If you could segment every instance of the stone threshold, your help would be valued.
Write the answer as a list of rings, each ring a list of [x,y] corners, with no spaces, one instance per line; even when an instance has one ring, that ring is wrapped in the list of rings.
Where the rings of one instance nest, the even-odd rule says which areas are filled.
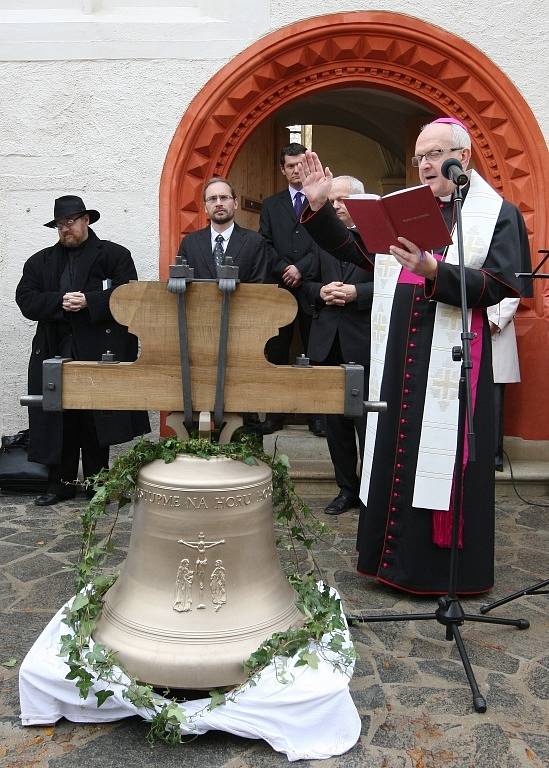
[[[279,452],[287,455],[290,462],[290,474],[300,492],[306,487],[308,495],[325,496],[337,491],[333,469],[325,439],[313,436],[304,425],[293,425],[263,439],[266,452],[273,453],[276,441],[276,448]],[[512,474],[507,457],[504,458],[504,472],[495,472],[496,488],[496,496],[507,496],[514,493],[513,482],[519,492],[524,492],[529,497],[549,496],[549,441],[525,441],[519,438],[505,438],[505,451],[512,464]]]

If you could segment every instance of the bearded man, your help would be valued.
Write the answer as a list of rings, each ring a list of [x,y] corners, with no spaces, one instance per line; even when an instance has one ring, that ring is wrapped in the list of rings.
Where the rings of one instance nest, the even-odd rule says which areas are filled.
[[[16,289],[16,301],[23,315],[37,323],[28,370],[28,394],[42,394],[42,362],[57,355],[75,360],[100,361],[104,352],[111,351],[118,362],[136,360],[138,348],[137,338],[114,320],[109,308],[109,299],[115,287],[137,279],[137,273],[129,250],[111,241],[101,240],[89,226],[101,217],[97,210],[87,209],[80,196],[66,195],[55,200],[53,219],[43,226],[57,230],[59,242],[34,254],[25,263],[22,277]],[[146,412],[124,411],[68,410],[58,413],[31,407],[29,411],[29,460],[49,465],[49,483],[47,493],[36,498],[37,506],[48,506],[75,496],[81,452],[83,473],[85,480],[108,466],[110,445],[124,442],[151,430]]]

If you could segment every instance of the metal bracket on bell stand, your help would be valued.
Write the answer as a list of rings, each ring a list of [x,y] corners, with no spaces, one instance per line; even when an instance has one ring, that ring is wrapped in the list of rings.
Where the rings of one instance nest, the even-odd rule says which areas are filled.
[[[72,358],[65,358],[57,356],[43,361],[42,386],[42,395],[25,395],[20,398],[20,403],[22,406],[35,407],[42,407],[44,411],[51,412],[59,412],[63,410],[62,401],[62,371],[63,363],[72,361]]]
[[[387,412],[387,401],[364,401],[364,366],[352,362],[341,364],[340,367],[344,369],[345,373],[344,390],[344,416],[350,418],[361,418],[365,412]],[[295,367],[302,368],[312,367],[309,359],[306,355],[302,354],[296,358]]]
[[[364,366],[352,362],[340,364],[345,371],[344,411],[344,416],[349,417],[360,417],[363,415],[365,406],[364,399]]]
[[[345,371],[344,412],[344,416],[352,418],[360,417],[365,413],[373,412],[382,413],[387,411],[387,401],[364,401],[364,366],[352,362],[340,364]]]
[[[20,405],[30,407],[40,407],[46,412],[61,412],[63,409],[62,401],[63,389],[63,364],[67,362],[73,362],[72,358],[57,356],[44,360],[42,364],[42,395],[33,395],[29,394],[20,397]],[[115,365],[119,363],[114,354],[108,349],[102,356],[100,364],[105,365]]]
[[[193,426],[192,396],[188,339],[188,335],[185,298],[186,294],[187,282],[192,282],[194,278],[194,270],[182,257],[176,256],[176,265],[170,265],[168,282],[167,287],[168,291],[177,295],[180,357],[184,414],[184,423],[188,433],[191,433]]]
[[[217,428],[222,427],[224,416],[224,392],[228,338],[230,303],[231,294],[235,291],[238,281],[238,266],[234,265],[231,257],[226,255],[224,264],[217,266],[217,278],[218,286],[223,295],[220,324],[217,365],[216,388],[214,410],[214,423]]]

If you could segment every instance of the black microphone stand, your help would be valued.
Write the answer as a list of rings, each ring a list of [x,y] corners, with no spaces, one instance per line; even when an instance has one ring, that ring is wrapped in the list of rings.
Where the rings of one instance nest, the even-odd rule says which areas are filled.
[[[484,614],[493,609],[523,596],[539,594],[548,595],[549,591],[544,589],[549,585],[549,578],[527,587],[498,600],[485,604],[480,607],[480,612]],[[549,257],[549,250],[545,249],[539,249],[537,253],[544,254],[542,259],[536,268],[530,273],[515,273],[517,278],[528,278],[549,279],[549,273],[542,273],[539,271]]]
[[[465,275],[462,221],[462,208],[463,196],[459,183],[455,184],[454,205],[458,245],[462,330],[461,334],[462,346],[452,348],[452,359],[456,362],[462,361],[458,395],[459,402],[456,457],[454,468],[454,502],[452,514],[452,532],[450,554],[448,592],[438,599],[438,607],[434,613],[420,614],[393,614],[372,616],[360,615],[352,615],[348,617],[349,624],[388,621],[435,620],[445,627],[445,640],[455,641],[473,696],[473,705],[475,710],[482,713],[486,711],[487,704],[478,687],[461,635],[459,627],[468,621],[514,626],[521,630],[529,628],[529,622],[524,619],[514,619],[496,618],[466,613],[456,595],[459,558],[458,542],[459,516],[463,498],[463,463],[466,422],[469,428],[467,436],[468,444],[468,461],[475,461],[475,437],[473,431],[472,418],[467,419],[467,414],[473,415],[471,385],[471,342],[473,335],[469,330]]]

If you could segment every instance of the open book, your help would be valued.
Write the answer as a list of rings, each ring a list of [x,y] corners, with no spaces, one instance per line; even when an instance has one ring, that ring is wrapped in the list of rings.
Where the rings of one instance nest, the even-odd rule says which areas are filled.
[[[370,194],[354,195],[344,199],[345,204],[369,252],[374,253],[388,253],[390,245],[399,245],[398,236],[405,237],[423,250],[437,249],[451,244],[452,240],[436,199],[430,187],[422,185],[393,192],[382,197]]]

